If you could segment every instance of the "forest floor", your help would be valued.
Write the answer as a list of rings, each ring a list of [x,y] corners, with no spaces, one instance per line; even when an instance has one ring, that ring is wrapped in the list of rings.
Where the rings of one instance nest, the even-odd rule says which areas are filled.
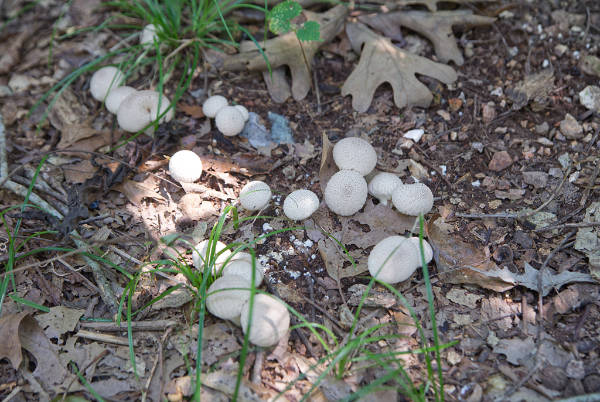
[[[483,400],[544,401],[600,392],[600,266],[589,263],[600,258],[600,178],[600,94],[594,112],[581,104],[579,92],[600,82],[599,46],[600,42],[600,6],[595,0],[527,2],[518,5],[486,4],[485,11],[496,10],[496,22],[456,34],[465,58],[463,66],[451,64],[458,74],[457,81],[449,85],[418,75],[434,95],[430,107],[396,108],[391,85],[379,86],[366,113],[354,111],[351,96],[341,96],[341,86],[358,61],[343,32],[314,57],[313,70],[318,89],[300,101],[273,102],[259,73],[200,70],[176,106],[176,119],[160,128],[154,138],[141,136],[106,156],[106,151],[123,136],[109,112],[89,95],[89,74],[80,77],[63,93],[38,131],[47,100],[32,115],[27,113],[61,77],[117,43],[120,37],[107,29],[52,41],[52,37],[73,27],[98,25],[110,12],[92,13],[96,0],[44,1],[6,24],[0,32],[0,112],[6,141],[0,141],[0,152],[6,152],[11,181],[28,187],[43,156],[48,155],[33,192],[53,205],[61,205],[68,219],[52,223],[31,212],[6,209],[22,205],[23,198],[4,186],[0,190],[3,225],[0,234],[0,264],[15,271],[2,276],[5,288],[0,320],[0,397],[14,400],[47,400],[57,395],[93,395],[73,374],[73,362],[95,391],[107,400],[180,400],[191,395],[198,326],[190,291],[178,291],[142,310],[133,319],[131,341],[125,327],[112,322],[120,296],[129,291],[126,274],[134,275],[169,253],[160,239],[178,232],[197,242],[207,237],[218,218],[249,180],[263,180],[271,186],[274,201],[260,214],[273,217],[247,221],[236,230],[229,226],[221,238],[224,243],[253,241],[262,234],[294,226],[281,218],[284,197],[295,189],[311,189],[322,199],[324,170],[321,165],[324,137],[333,143],[347,136],[364,136],[378,152],[378,170],[396,173],[404,182],[422,181],[432,189],[436,204],[426,218],[426,234],[436,256],[429,266],[441,345],[456,342],[441,351],[445,399],[476,402]],[[255,251],[265,272],[265,290],[277,295],[307,319],[329,328],[340,341],[382,324],[374,334],[383,337],[356,352],[416,351],[423,343],[406,307],[382,286],[375,285],[353,329],[353,314],[370,279],[363,268],[370,249],[382,238],[412,228],[391,209],[370,199],[360,212],[344,219],[329,212],[324,203],[303,228],[276,234],[258,242]],[[251,349],[245,362],[242,400],[266,400],[286,389],[283,400],[299,400],[316,384],[311,400],[341,400],[386,373],[385,367],[356,359],[343,375],[320,378],[309,367],[327,354],[323,346],[307,328],[298,328],[274,349]],[[294,142],[254,149],[244,137],[222,137],[203,115],[200,107],[207,94],[221,94],[267,121],[269,111],[284,116],[290,127]],[[241,329],[207,314],[203,336],[203,399],[229,400],[233,392],[243,340]],[[205,169],[197,187],[183,189],[167,175],[168,156],[185,147],[201,155]],[[434,341],[423,274],[419,269],[409,280],[396,286],[416,313],[428,343]],[[133,312],[185,278],[181,275],[145,275],[131,292]],[[75,227],[95,254],[125,271],[103,267],[113,299],[85,260],[66,234]],[[406,372],[418,388],[428,373],[422,353],[401,354]],[[433,46],[423,38],[403,31],[405,42],[418,54],[435,59]],[[337,237],[358,261],[355,271],[314,225]],[[404,400],[397,387],[371,393],[364,401]],[[411,129],[425,130],[417,143],[402,137]],[[0,2],[2,15],[21,1]],[[130,345],[134,345],[137,375],[131,366]],[[9,251],[15,230],[16,258]]]

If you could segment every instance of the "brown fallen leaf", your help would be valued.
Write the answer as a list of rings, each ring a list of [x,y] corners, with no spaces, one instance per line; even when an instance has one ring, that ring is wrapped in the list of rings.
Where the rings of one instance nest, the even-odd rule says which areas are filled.
[[[58,338],[62,335],[67,332],[73,331],[81,318],[85,311],[80,309],[73,309],[62,306],[57,306],[50,308],[50,312],[38,315],[34,318],[42,328],[48,338]]]
[[[165,198],[154,190],[156,184],[154,176],[149,176],[142,182],[137,182],[129,179],[114,187],[115,190],[120,192],[125,195],[130,202],[137,206],[140,206],[144,198],[150,198],[162,202],[166,202]]]
[[[379,229],[389,233],[388,235],[403,234],[411,231],[418,226],[418,221],[413,217],[399,213],[391,208],[380,203],[375,206],[371,199],[368,199],[364,208],[364,212],[359,212],[351,218],[364,225],[368,225],[372,230]]]
[[[284,103],[292,94],[290,86],[287,79],[285,66],[281,66],[272,70],[272,72],[266,71],[262,71],[263,78],[267,87],[267,90],[272,99],[276,103]]]
[[[193,118],[197,119],[205,117],[201,105],[195,105],[183,103],[179,103],[177,106],[178,109],[182,111],[186,114]]]
[[[319,48],[331,40],[342,30],[348,10],[345,5],[339,5],[319,14],[304,10],[303,13],[308,20],[318,22],[320,26],[321,41],[303,42],[301,46],[294,31],[260,43],[263,53],[258,50],[255,43],[251,41],[245,41],[240,44],[240,53],[225,59],[223,69],[233,71],[264,71],[268,70],[266,59],[268,59],[271,69],[276,69],[282,66],[288,66],[290,70],[292,79],[291,91],[294,100],[301,100],[305,98],[311,87],[312,80],[310,66],[315,55]]]
[[[355,265],[352,265],[347,257],[340,248],[339,245],[330,238],[318,241],[318,246],[320,254],[325,264],[328,275],[337,281],[343,278],[357,276],[369,270],[365,261],[360,261],[355,259]],[[339,237],[339,232],[333,236],[335,237]],[[346,268],[345,265],[349,265]]]
[[[327,184],[329,180],[338,170],[338,169],[333,158],[333,144],[329,140],[327,134],[323,131],[322,138],[322,149],[320,166],[319,173],[320,187],[322,192],[324,193]]]
[[[63,170],[65,179],[68,183],[75,184],[79,184],[83,183],[87,180],[92,178],[98,170],[98,168],[92,165],[91,161],[86,159],[69,165],[64,165],[61,167]]]
[[[454,69],[446,65],[434,62],[426,58],[414,55],[393,45],[390,39],[376,34],[363,24],[358,22],[346,24],[346,31],[355,52],[361,54],[359,62],[355,69],[345,82],[342,88],[342,96],[353,95],[352,105],[354,109],[360,112],[366,112],[371,104],[375,90],[382,84],[387,82],[392,86],[395,104],[399,109],[408,106],[415,106],[428,107],[433,99],[433,95],[426,86],[417,79],[415,74],[427,75],[437,79],[447,84],[453,82],[458,78]]]
[[[453,33],[453,26],[457,25],[478,26],[492,24],[496,18],[474,15],[471,10],[457,10],[453,11],[428,12],[416,11],[399,12],[361,16],[359,20],[380,31],[390,38],[401,37],[401,27],[405,27],[422,35],[429,39],[433,44],[437,58],[442,62],[454,61],[459,66],[464,64],[464,59],[458,47],[456,38]]]
[[[0,318],[0,339],[3,339],[0,343],[0,359],[8,358],[14,369],[18,369],[21,363],[22,359],[21,342],[19,336],[19,328],[23,319],[30,314],[28,311],[15,314],[10,314]]]
[[[88,119],[90,114],[88,108],[80,102],[79,98],[75,94],[70,88],[66,88],[62,92],[56,99],[54,104],[48,115],[48,118],[50,122],[57,130],[62,131],[65,127],[84,123]]]
[[[513,88],[507,88],[506,94],[513,103],[512,110],[519,110],[526,106],[531,102],[533,111],[540,111],[548,101],[548,97],[554,87],[554,73],[553,69],[546,69],[537,73],[528,75]]]

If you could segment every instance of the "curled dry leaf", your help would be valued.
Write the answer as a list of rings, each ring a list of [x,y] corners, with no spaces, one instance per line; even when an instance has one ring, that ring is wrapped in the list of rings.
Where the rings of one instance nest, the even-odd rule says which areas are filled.
[[[361,53],[359,64],[345,82],[342,88],[342,96],[352,95],[353,99],[352,105],[354,109],[360,112],[365,112],[369,108],[375,91],[382,83],[389,82],[393,89],[394,102],[397,107],[414,106],[428,107],[434,97],[429,89],[416,78],[417,73],[435,78],[447,84],[453,82],[458,78],[454,69],[446,65],[434,62],[426,58],[414,55],[393,45],[390,39],[376,34],[361,23],[348,23],[345,28],[355,53]]]
[[[321,160],[319,172],[320,187],[322,192],[324,193],[329,180],[338,170],[333,158],[333,145],[328,138],[327,134],[323,131],[322,138],[322,147]]]
[[[355,265],[352,265],[347,257],[340,248],[338,244],[330,238],[327,238],[318,242],[319,252],[325,264],[326,270],[330,277],[338,281],[343,278],[355,276],[366,272],[368,269],[365,257],[363,262],[355,258]],[[332,235],[339,238],[339,233]]]
[[[268,70],[265,56],[273,70],[286,65],[290,68],[292,80],[291,93],[295,100],[304,99],[310,90],[312,81],[310,67],[314,56],[320,47],[333,39],[342,29],[348,10],[345,5],[339,5],[319,14],[307,11],[303,12],[308,21],[315,21],[319,23],[322,41],[312,41],[301,44],[293,31],[264,42],[260,42],[264,55],[257,49],[255,43],[251,41],[241,42],[240,47],[240,53],[225,59],[223,69],[233,71],[241,71],[245,70],[256,71],[264,71]],[[276,81],[272,81],[271,85],[275,85]]]
[[[442,62],[454,61],[458,66],[463,65],[464,59],[458,47],[456,38],[453,33],[453,26],[458,25],[478,26],[492,24],[496,18],[475,15],[469,10],[458,10],[454,11],[443,11],[434,13],[419,11],[398,12],[363,16],[359,20],[367,24],[373,28],[381,30],[389,38],[401,37],[401,26],[421,34],[430,40],[434,47],[437,58]]]

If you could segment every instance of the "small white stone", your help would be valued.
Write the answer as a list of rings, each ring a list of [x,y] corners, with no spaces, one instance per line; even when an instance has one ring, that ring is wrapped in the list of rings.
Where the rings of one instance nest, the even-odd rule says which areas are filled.
[[[414,130],[410,130],[405,133],[404,133],[403,137],[406,138],[413,140],[416,143],[418,143],[422,137],[424,133],[424,129],[412,129]]]

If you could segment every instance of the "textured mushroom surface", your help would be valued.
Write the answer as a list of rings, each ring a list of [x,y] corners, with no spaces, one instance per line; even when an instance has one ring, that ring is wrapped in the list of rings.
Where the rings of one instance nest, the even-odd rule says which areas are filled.
[[[235,321],[240,315],[243,306],[250,297],[249,284],[246,279],[236,275],[231,275],[227,276],[223,276],[215,280],[207,291],[206,307],[209,312],[217,317]]]
[[[237,107],[233,106],[223,106],[217,113],[215,117],[215,124],[217,128],[223,135],[228,136],[233,136],[237,135],[243,131],[245,123],[244,117]]]
[[[254,298],[252,312],[252,319],[250,331],[248,337],[250,342],[258,346],[267,347],[276,345],[279,341],[289,330],[290,318],[289,312],[283,303],[271,296],[263,294],[257,294]],[[248,301],[243,305],[240,318],[242,330],[246,333],[249,320],[250,305]]]
[[[122,102],[117,112],[117,120],[120,127],[124,130],[130,132],[136,132],[142,129],[148,125],[160,115],[164,113],[170,105],[169,99],[165,96],[161,96],[158,92],[150,90],[145,90],[141,91],[137,91],[126,97]],[[172,120],[174,113],[172,108],[158,121],[161,123]],[[160,112],[157,111],[160,103]]]
[[[242,105],[235,105],[234,107],[241,113],[244,119],[244,122],[248,121],[249,117],[249,113],[247,109],[247,108]]]
[[[202,173],[202,162],[199,156],[191,150],[180,150],[171,157],[169,161],[169,173],[174,179],[180,182],[190,183],[199,179]]]
[[[105,105],[107,109],[110,113],[116,114],[123,100],[136,91],[134,88],[127,86],[121,86],[111,90],[108,94],[105,101]]]
[[[377,161],[377,155],[373,147],[366,141],[357,137],[348,137],[339,141],[333,148],[333,157],[336,164],[340,170],[348,169],[357,171],[364,176],[370,173],[375,168]]]
[[[195,267],[200,270],[204,269],[204,265],[210,242],[209,240],[204,240],[196,245],[192,252],[192,259]],[[219,254],[216,258],[215,262],[215,266],[213,268],[213,273],[218,272],[222,265],[231,253],[231,251],[229,250],[222,251],[227,247],[223,242],[217,241],[213,257]]]
[[[423,240],[423,249],[425,258],[425,262],[428,263],[433,259],[433,250],[430,244],[424,239]],[[418,253],[419,259],[419,267],[421,262],[420,255],[420,244],[419,237],[410,237],[409,239],[416,247]]]
[[[387,205],[389,200],[391,200],[393,191],[395,190],[397,186],[402,185],[402,182],[400,178],[394,174],[386,172],[381,172],[375,175],[368,185],[368,190],[371,195],[379,200],[382,204]]]
[[[99,69],[93,74],[90,83],[90,91],[95,100],[104,101],[110,90],[115,89],[120,86],[124,78],[123,73],[118,68],[111,66],[107,66]]]
[[[222,271],[222,276],[235,275],[242,277],[248,281],[248,283],[252,283],[252,260],[248,261],[247,259],[236,259],[226,264]],[[259,287],[262,282],[263,278],[263,274],[261,270],[256,266],[255,270],[255,275],[254,279],[255,287]]]
[[[219,110],[224,107],[228,105],[228,102],[226,98],[220,95],[215,95],[206,99],[203,104],[202,108],[204,115],[210,118],[214,118]]]
[[[324,194],[325,201],[330,210],[339,215],[344,216],[352,215],[362,208],[365,203],[368,193],[367,183],[363,176],[359,173],[353,170],[341,170],[332,176],[327,184]]]
[[[251,181],[244,186],[240,192],[240,196],[239,197],[242,207],[249,211],[259,210],[265,207],[271,199],[271,191],[269,186],[265,183],[261,181]]]
[[[412,184],[404,184],[397,186],[392,195],[392,201],[397,210],[401,213],[412,216],[416,216],[427,213],[433,208],[433,195],[429,187],[422,183],[416,183]]]
[[[312,191],[304,189],[294,191],[287,196],[284,201],[283,208],[284,213],[289,219],[296,220],[304,220],[311,216],[319,207],[319,200],[317,195]]]
[[[410,239],[402,236],[390,236],[380,241],[372,250],[368,259],[368,268],[371,275],[384,282],[392,284],[407,280],[414,272],[420,264],[420,259],[418,253],[418,249]]]

